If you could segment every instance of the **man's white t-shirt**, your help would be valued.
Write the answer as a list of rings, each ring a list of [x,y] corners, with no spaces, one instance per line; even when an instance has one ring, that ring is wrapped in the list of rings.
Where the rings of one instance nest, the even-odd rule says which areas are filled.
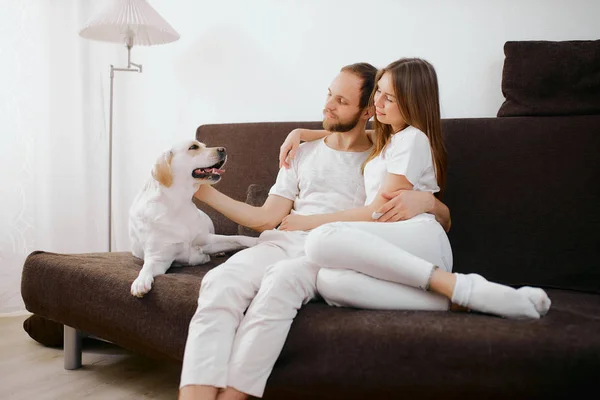
[[[416,128],[410,126],[393,135],[389,143],[380,155],[369,161],[365,167],[364,174],[366,197],[364,205],[372,203],[381,188],[387,173],[404,175],[413,186],[413,190],[428,191],[434,193],[440,191],[437,182],[429,140],[423,132]]]
[[[294,201],[294,206],[291,213],[302,215],[327,214],[363,206],[365,202],[365,190],[363,177],[361,173],[361,166],[372,150],[362,152],[351,152],[335,150],[327,146],[325,139],[321,139],[301,144],[289,168],[280,168],[276,182],[269,191],[269,195],[277,195]]]

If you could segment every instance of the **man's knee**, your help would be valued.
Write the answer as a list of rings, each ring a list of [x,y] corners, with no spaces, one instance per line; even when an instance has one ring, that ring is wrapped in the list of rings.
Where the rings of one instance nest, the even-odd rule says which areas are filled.
[[[285,288],[285,292],[294,286],[294,282],[298,280],[297,274],[295,270],[295,266],[285,261],[274,264],[267,268],[261,286],[266,285],[273,287]]]
[[[238,271],[233,271],[217,267],[209,271],[203,278],[199,294],[199,304],[206,306],[214,304],[221,305],[230,305],[245,310],[250,300],[248,295],[252,292],[252,283],[249,277],[239,273]]]
[[[261,284],[261,291],[264,291],[266,296],[273,297],[289,297],[293,292],[300,298],[304,299],[313,297],[315,293],[316,279],[318,269],[314,264],[307,262],[294,262],[294,260],[286,260],[273,265],[268,268]]]
[[[214,286],[218,285],[223,282],[223,278],[226,278],[228,274],[218,267],[215,267],[207,272],[202,279],[201,283],[200,294],[201,294],[205,291],[212,289]]]

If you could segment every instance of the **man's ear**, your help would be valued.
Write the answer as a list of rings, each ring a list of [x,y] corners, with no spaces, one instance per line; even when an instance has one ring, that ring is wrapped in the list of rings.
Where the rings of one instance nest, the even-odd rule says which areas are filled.
[[[368,121],[371,118],[375,115],[375,107],[373,106],[367,106],[364,110],[362,116],[362,118]]]
[[[172,184],[173,180],[171,165],[171,161],[174,154],[170,151],[165,151],[158,159],[152,171],[152,177],[162,185],[169,188]]]

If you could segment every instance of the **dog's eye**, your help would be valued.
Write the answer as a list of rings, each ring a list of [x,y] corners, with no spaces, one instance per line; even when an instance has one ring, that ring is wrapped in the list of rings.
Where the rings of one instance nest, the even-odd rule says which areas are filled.
[[[199,149],[199,146],[196,144],[194,144],[190,146],[189,149],[190,150],[195,150]]]

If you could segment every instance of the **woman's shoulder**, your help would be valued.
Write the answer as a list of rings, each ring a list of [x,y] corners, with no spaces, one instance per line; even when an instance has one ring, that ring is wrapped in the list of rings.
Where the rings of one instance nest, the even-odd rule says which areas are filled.
[[[403,147],[417,145],[421,145],[425,144],[429,145],[429,140],[426,134],[419,129],[413,126],[409,126],[403,130],[392,136],[391,141],[391,146],[401,146]]]

